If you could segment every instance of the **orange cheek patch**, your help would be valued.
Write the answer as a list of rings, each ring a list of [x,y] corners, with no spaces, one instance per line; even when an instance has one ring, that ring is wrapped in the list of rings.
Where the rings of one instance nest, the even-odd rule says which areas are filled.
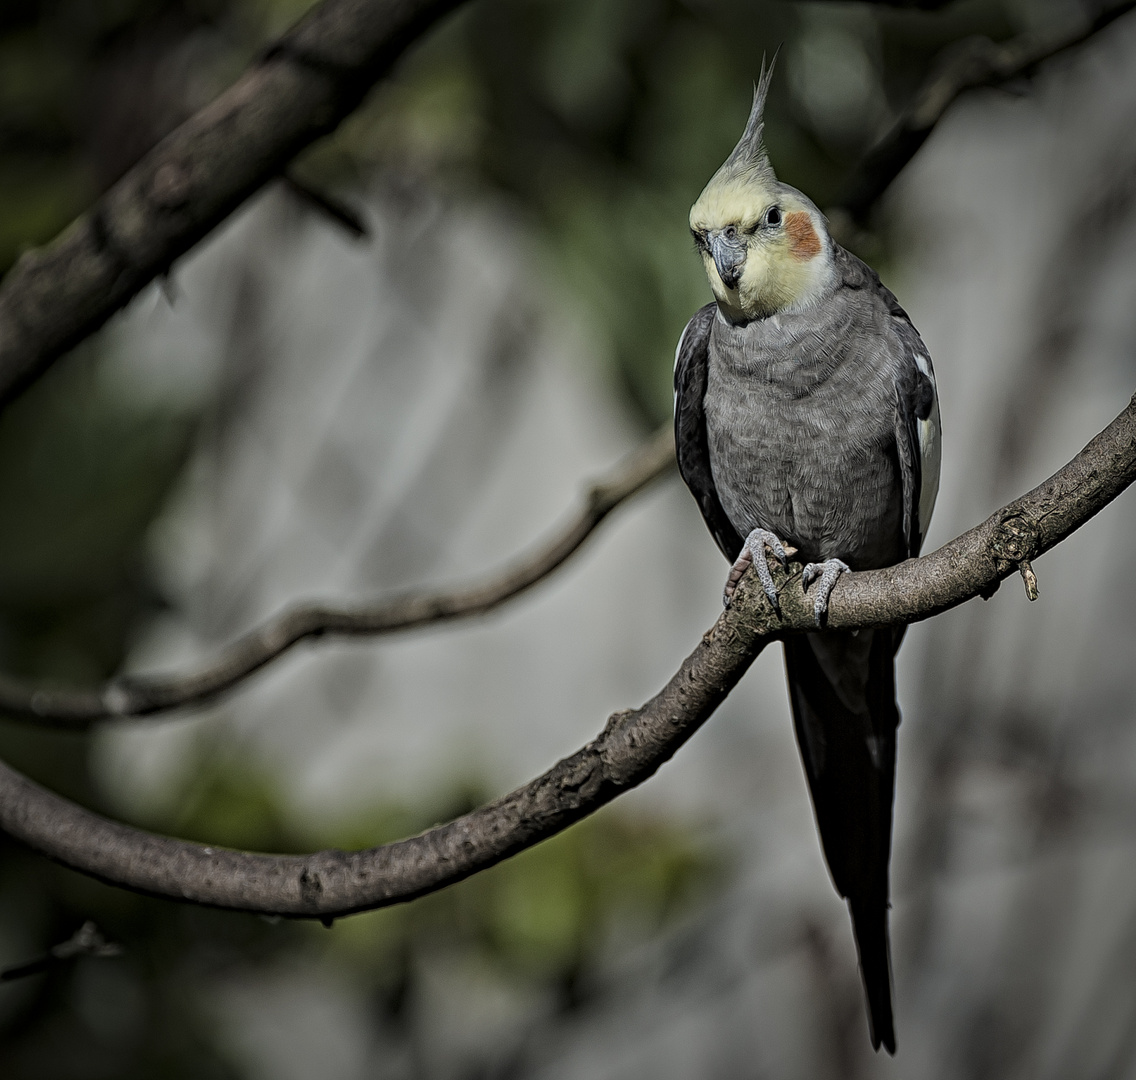
[[[801,260],[809,259],[821,253],[821,243],[808,214],[802,211],[786,214],[784,221],[792,255]]]

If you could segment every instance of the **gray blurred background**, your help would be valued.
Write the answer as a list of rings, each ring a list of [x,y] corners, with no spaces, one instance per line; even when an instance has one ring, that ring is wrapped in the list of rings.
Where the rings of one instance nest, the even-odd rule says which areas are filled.
[[[476,0],[427,36],[340,131],[299,159],[296,175],[354,208],[369,230],[360,240],[281,184],[266,189],[0,418],[0,668],[55,684],[91,684],[114,672],[187,668],[286,603],[305,598],[356,600],[408,586],[459,583],[502,564],[567,518],[587,481],[669,417],[673,343],[709,290],[686,233],[686,210],[739,135],[762,54],[782,46],[766,135],[777,172],[826,207],[953,42],[1073,30],[1097,9],[1070,1],[963,0],[933,14],[840,3]],[[892,882],[898,1057],[871,1054],[847,916],[826,875],[791,729],[779,649],[765,653],[707,727],[648,784],[564,835],[474,880],[408,906],[313,927],[179,907],[110,889],[0,843],[0,967],[40,953],[92,918],[124,951],[0,986],[0,1076],[16,1078],[639,1078],[1136,1078],[1136,572],[1131,555],[1136,504],[1126,495],[1037,565],[1042,598],[1029,606],[1019,582],[911,630],[900,658],[901,735]],[[526,780],[597,733],[611,710],[639,704],[663,683],[717,615],[725,565],[674,474],[615,513],[574,562],[490,618],[380,641],[326,642],[296,651],[223,703],[191,716],[105,727],[90,739],[0,728],[2,755],[48,785],[125,820],[182,836],[269,851],[368,845],[415,831]],[[961,97],[852,242],[906,306],[935,358],[944,420],[943,479],[930,550],[1057,469],[1128,402],[1136,361],[1136,16],[1128,16],[1024,82]],[[0,267],[59,230],[169,128],[218,93],[265,42],[309,6],[304,0],[20,0],[0,7]]]

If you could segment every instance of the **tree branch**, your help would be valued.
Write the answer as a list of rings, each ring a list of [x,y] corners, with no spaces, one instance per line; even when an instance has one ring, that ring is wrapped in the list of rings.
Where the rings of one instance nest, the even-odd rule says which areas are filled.
[[[800,589],[801,566],[777,572],[783,614],[778,619],[749,572],[744,576],[733,601],[664,688],[640,709],[616,712],[596,739],[518,790],[453,821],[405,840],[358,852],[328,850],[305,856],[270,856],[209,847],[147,833],[98,816],[46,790],[0,762],[0,828],[49,857],[112,884],[163,897],[236,910],[324,920],[413,899],[466,878],[558,832],[650,777],[710,716],[765,646],[788,633],[812,630],[812,601]],[[842,576],[831,597],[829,627],[845,629],[899,624],[925,619],[978,595],[990,596],[1004,577],[1061,541],[1136,480],[1136,396],[1122,413],[1053,477],[936,552],[886,569]]]
[[[225,648],[216,659],[194,672],[181,675],[121,677],[99,688],[84,690],[51,690],[22,684],[0,675],[0,714],[57,728],[83,730],[102,718],[147,716],[202,703],[225,693],[305,639],[331,635],[373,636],[395,632],[487,613],[539,583],[571,557],[614,509],[667,471],[675,463],[672,426],[668,424],[589,488],[583,507],[554,537],[479,584],[437,592],[409,592],[371,605],[343,608],[317,604],[297,607],[277,615]]]
[[[984,37],[971,38],[948,47],[916,96],[914,103],[890,132],[865,157],[846,186],[843,195],[836,200],[835,209],[849,215],[855,223],[863,224],[877,201],[922,146],[951,104],[967,90],[997,85],[1030,75],[1045,61],[1085,42],[1135,7],[1136,0],[1125,0],[1103,11],[1079,31],[1057,35],[1024,34],[998,45]]]
[[[333,130],[417,37],[457,5],[461,0],[323,0],[259,58],[234,85],[164,139],[86,212],[48,246],[25,253],[0,284],[0,406],[7,402],[60,355],[97,329],[154,277],[162,273],[265,183],[279,176],[298,151]]]

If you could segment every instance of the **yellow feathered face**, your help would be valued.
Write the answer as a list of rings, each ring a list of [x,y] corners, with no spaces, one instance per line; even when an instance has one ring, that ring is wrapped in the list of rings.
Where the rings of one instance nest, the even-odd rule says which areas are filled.
[[[788,309],[803,307],[824,288],[831,272],[831,260],[824,221],[810,205],[780,184],[774,189],[745,173],[731,176],[715,175],[692,208],[689,225],[715,296],[726,315],[737,321],[771,316]]]

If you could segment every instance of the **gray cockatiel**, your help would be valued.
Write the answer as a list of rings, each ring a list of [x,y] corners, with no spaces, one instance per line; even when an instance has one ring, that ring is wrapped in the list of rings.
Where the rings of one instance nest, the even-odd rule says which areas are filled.
[[[762,73],[745,133],[691,209],[690,227],[716,299],[693,316],[679,341],[675,370],[675,425],[679,468],[721,550],[734,564],[726,584],[726,602],[751,563],[775,609],[778,603],[765,549],[785,563],[792,546],[805,562],[804,585],[815,590],[814,610],[819,628],[839,573],[887,566],[918,554],[939,485],[939,420],[934,377],[928,352],[903,309],[871,269],[832,240],[825,219],[809,199],[776,179],[762,142],[763,109],[773,69]],[[895,1053],[888,934],[888,883],[898,710],[895,697],[894,656],[904,632],[887,629],[793,635],[783,642],[794,723],[828,867],[837,890],[849,903],[867,1001],[872,1044]]]

